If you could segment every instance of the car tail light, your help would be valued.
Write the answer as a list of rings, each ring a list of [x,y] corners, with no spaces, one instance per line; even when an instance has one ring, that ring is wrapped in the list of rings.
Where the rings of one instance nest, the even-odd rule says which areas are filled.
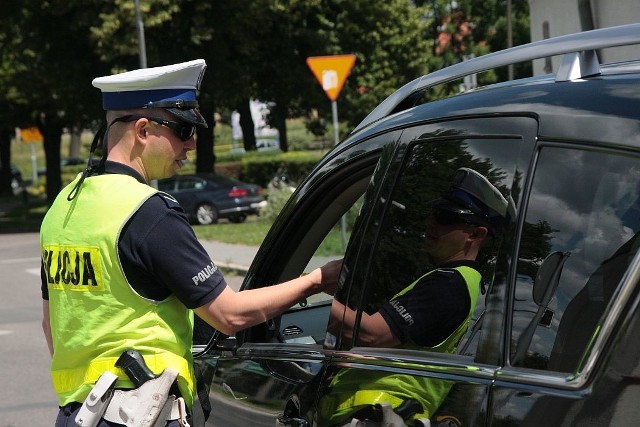
[[[234,187],[229,191],[228,196],[234,198],[238,198],[245,197],[247,194],[247,190],[242,188]]]

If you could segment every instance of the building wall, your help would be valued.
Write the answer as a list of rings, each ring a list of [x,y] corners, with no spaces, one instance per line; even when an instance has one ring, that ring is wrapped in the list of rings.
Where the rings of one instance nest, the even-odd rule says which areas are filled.
[[[579,10],[579,0],[529,0],[531,24],[531,40],[535,41],[551,37],[582,31]],[[590,3],[595,28],[601,28],[640,22],[640,0],[591,0]],[[601,52],[600,63],[614,62],[634,58],[640,58],[640,45],[605,50]],[[534,76],[557,70],[561,62],[560,56],[547,59],[534,60],[533,65]]]

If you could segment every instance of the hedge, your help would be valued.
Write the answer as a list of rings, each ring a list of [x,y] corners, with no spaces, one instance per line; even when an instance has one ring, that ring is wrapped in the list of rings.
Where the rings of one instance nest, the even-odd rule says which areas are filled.
[[[325,153],[317,151],[295,151],[284,153],[271,153],[267,155],[245,155],[238,161],[216,163],[216,172],[223,175],[235,177],[245,182],[254,183],[266,188],[270,180],[275,176],[279,174],[285,174],[292,183],[299,183],[308,175]]]

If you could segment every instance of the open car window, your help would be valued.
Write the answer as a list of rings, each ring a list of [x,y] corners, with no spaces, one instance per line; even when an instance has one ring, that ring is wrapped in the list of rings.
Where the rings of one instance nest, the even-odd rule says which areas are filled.
[[[438,136],[426,133],[419,134],[406,150],[395,154],[390,163],[398,162],[397,170],[390,166],[380,193],[375,196],[373,212],[364,235],[366,255],[361,253],[356,267],[350,279],[351,283],[349,290],[338,293],[337,298],[360,316],[376,314],[399,293],[435,267],[425,250],[425,212],[430,201],[439,198],[448,187],[457,169],[464,167],[472,169],[487,178],[510,203],[510,210],[514,220],[517,207],[514,198],[518,197],[521,183],[517,167],[521,163],[522,139],[512,135],[465,137]],[[471,327],[480,322],[484,311],[485,296],[493,284],[498,254],[505,251],[503,238],[489,238],[477,258],[482,277],[481,288],[469,327],[459,343],[458,351],[466,355],[473,356],[476,350],[478,334],[471,334]],[[337,345],[344,350],[361,344],[358,338],[358,316],[349,328],[357,331],[351,339],[343,338]],[[413,316],[403,307],[395,307],[410,322],[422,322],[422,316]]]

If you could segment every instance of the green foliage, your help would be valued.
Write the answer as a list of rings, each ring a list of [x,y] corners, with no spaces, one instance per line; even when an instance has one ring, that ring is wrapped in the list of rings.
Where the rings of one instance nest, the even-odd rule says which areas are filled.
[[[240,179],[258,184],[265,187],[276,174],[284,172],[291,182],[298,183],[306,177],[321,158],[321,154],[314,152],[288,152],[269,156],[253,157],[243,157],[242,161],[242,171]]]
[[[305,125],[308,131],[312,134],[319,137],[324,137],[328,131],[327,124],[326,120],[323,120],[315,118],[313,119],[309,119],[305,121]]]
[[[272,224],[273,223],[292,194],[294,190],[287,188],[281,188],[279,189],[271,189],[268,194],[268,202],[267,206],[261,213],[261,217],[266,221]]]
[[[143,27],[148,67],[203,57],[210,66],[204,77],[200,98],[203,111],[232,111],[243,100],[251,98],[276,102],[269,121],[280,130],[284,151],[288,149],[286,118],[311,116],[313,109],[319,112],[318,120],[329,122],[331,104],[306,65],[305,59],[310,56],[354,53],[358,59],[339,97],[340,134],[344,135],[381,101],[398,88],[421,75],[461,60],[464,54],[473,53],[479,55],[505,47],[505,0],[416,1],[404,0],[375,1],[367,0],[241,0],[222,2],[167,0],[140,0]],[[127,0],[5,0],[0,18],[3,31],[0,38],[0,128],[39,124],[52,131],[45,135],[48,162],[59,162],[59,129],[76,125],[94,129],[103,117],[99,91],[91,87],[90,81],[97,76],[138,68],[140,57],[134,2]],[[513,0],[514,45],[528,41],[528,1]],[[294,134],[290,146],[297,149],[309,149],[304,137]],[[502,77],[502,71],[483,74],[479,78],[483,84]],[[448,36],[456,43],[441,46],[440,36]],[[441,89],[444,94],[457,91],[457,83]],[[328,141],[321,128],[313,126],[314,132]],[[516,67],[516,75],[527,70]],[[55,166],[48,169],[57,173]]]

